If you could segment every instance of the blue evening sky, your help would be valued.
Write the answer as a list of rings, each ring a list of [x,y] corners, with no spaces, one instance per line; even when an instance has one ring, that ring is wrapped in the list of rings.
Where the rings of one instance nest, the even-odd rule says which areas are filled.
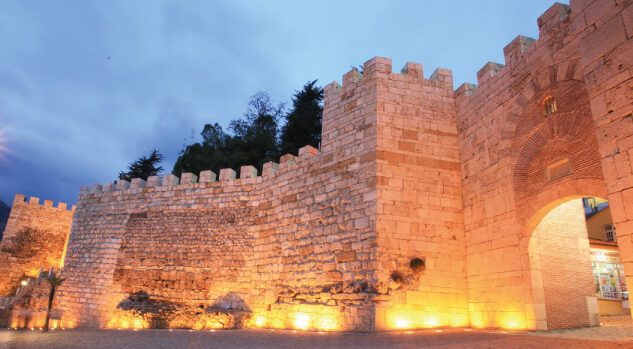
[[[504,63],[503,47],[519,34],[538,38],[537,18],[555,2],[550,0],[492,1],[257,1],[5,1],[0,4],[0,199],[10,205],[16,193],[75,204],[80,186],[111,181],[132,161],[156,148],[167,157],[163,165],[168,173],[184,144],[196,140],[204,124],[217,122],[224,126],[244,113],[249,97],[259,91],[267,91],[274,101],[290,103],[291,94],[309,80],[318,79],[321,86],[337,80],[349,69],[375,56],[390,57],[393,61],[393,70],[398,71],[407,61],[423,63],[426,78],[438,67],[452,69],[456,88],[463,82],[476,82],[476,72],[488,61]]]

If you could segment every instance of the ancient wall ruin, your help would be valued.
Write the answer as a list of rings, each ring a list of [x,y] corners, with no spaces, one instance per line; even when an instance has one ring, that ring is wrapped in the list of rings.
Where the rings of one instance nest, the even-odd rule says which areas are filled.
[[[229,168],[216,173],[172,175],[81,189],[64,263],[67,280],[58,293],[65,326],[164,327],[225,327],[216,314],[244,314],[249,326],[302,329],[366,331],[444,326],[500,327],[510,329],[547,329],[594,325],[595,313],[583,266],[583,231],[553,227],[554,220],[581,221],[576,197],[593,196],[609,198],[628,283],[633,285],[633,173],[629,151],[633,146],[633,94],[633,7],[628,0],[572,0],[570,6],[555,4],[538,19],[539,40],[519,36],[504,48],[505,64],[488,62],[478,73],[478,85],[464,84],[454,91],[451,72],[440,67],[426,79],[421,64],[407,63],[400,73],[393,73],[390,59],[377,57],[365,63],[362,74],[356,68],[344,75],[342,85],[333,82],[325,87],[322,148],[303,147],[297,156],[287,154],[278,163],[267,163],[260,174],[253,166],[243,166],[239,175]],[[556,261],[579,267],[568,273],[557,273]],[[556,295],[575,292],[573,300]]]
[[[49,269],[50,267],[59,268],[67,238],[70,233],[73,214],[75,207],[69,210],[65,203],[59,203],[55,208],[52,201],[46,200],[43,205],[39,205],[39,198],[33,196],[26,202],[24,195],[16,194],[7,225],[3,235],[0,253],[0,297],[11,296],[20,285],[20,282],[30,277],[36,277],[41,268]]]
[[[184,174],[181,179],[171,176],[111,184],[81,190],[65,263],[68,280],[60,292],[67,318],[87,327],[108,324],[118,306],[132,294],[142,291],[163,302],[213,308],[230,296],[232,309],[250,311],[268,326],[288,328],[304,322],[306,328],[368,331],[389,328],[403,310],[438,326],[467,322],[466,288],[456,132],[450,71],[441,70],[431,79],[424,79],[418,65],[394,75],[389,59],[377,58],[366,62],[363,75],[354,69],[343,77],[343,87],[335,83],[325,87],[322,152],[304,146],[298,155],[284,155],[279,163],[265,163],[261,177],[252,166],[243,167],[239,176],[230,169],[222,170],[217,182],[214,173]],[[404,131],[409,137],[404,149],[389,153],[390,144]],[[414,257],[426,261],[424,275],[413,275],[409,263]],[[416,182],[419,188],[405,192],[404,186]],[[403,280],[395,280],[393,274],[403,273]],[[376,315],[376,302],[383,304]],[[439,299],[447,310],[433,301]],[[420,97],[433,97],[430,103]],[[407,97],[415,92],[419,98]]]
[[[556,206],[573,198],[584,196],[607,197],[607,186],[617,171],[604,156],[611,153],[599,139],[607,135],[616,139],[626,139],[626,124],[622,130],[600,131],[591,87],[595,82],[596,69],[618,79],[619,83],[631,80],[630,61],[624,58],[623,51],[631,53],[630,32],[625,30],[627,14],[632,6],[625,1],[572,1],[570,6],[555,4],[538,19],[540,34],[539,40],[519,36],[504,48],[505,64],[488,62],[478,73],[478,85],[464,84],[455,91],[464,197],[467,267],[471,323],[476,326],[491,326],[549,329],[546,310],[535,294],[528,250],[533,230],[543,217]],[[629,103],[614,120],[619,120],[630,111],[631,98],[621,98]],[[568,314],[567,324],[573,323],[582,314]],[[614,64],[621,69],[619,75],[605,68]],[[571,275],[567,279],[570,293],[576,285]],[[599,33],[610,38],[590,39]],[[620,244],[625,249],[630,248],[628,241]],[[623,228],[622,234],[630,234],[630,230]],[[628,166],[628,158],[620,166]],[[498,291],[490,292],[491,287]]]

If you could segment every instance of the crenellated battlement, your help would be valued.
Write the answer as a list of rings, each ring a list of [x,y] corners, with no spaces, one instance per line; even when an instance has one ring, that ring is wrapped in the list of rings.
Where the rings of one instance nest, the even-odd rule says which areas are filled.
[[[77,208],[74,204],[69,210],[67,203],[59,202],[56,206],[52,205],[55,203],[51,200],[46,200],[40,205],[40,198],[36,197],[30,197],[27,202],[25,195],[21,194],[16,194],[14,198],[13,205],[28,205],[54,209],[61,210],[73,211]]]
[[[324,87],[324,99],[328,100],[337,96],[343,91],[356,88],[358,84],[364,81],[370,81],[374,79],[388,78],[411,82],[415,81],[422,84],[426,84],[445,88],[450,84],[452,90],[452,85],[453,79],[451,70],[443,68],[437,68],[428,79],[424,78],[423,73],[423,65],[418,63],[407,62],[400,71],[399,73],[394,73],[392,69],[392,59],[383,57],[375,57],[363,63],[363,73],[359,72],[357,68],[353,68],[342,76],[342,85],[335,81],[329,84]]]
[[[325,86],[320,149],[308,146],[264,164],[260,172],[252,165],[193,173],[135,178],[81,188],[65,259],[68,280],[59,291],[59,307],[74,326],[105,326],[113,322],[112,313],[142,291],[158,303],[171,302],[207,309],[230,303],[232,310],[250,309],[257,327],[293,328],[327,330],[358,331],[472,326],[480,328],[543,329],[558,318],[547,316],[549,297],[557,302],[561,293],[536,286],[551,271],[564,270],[569,262],[533,271],[531,242],[522,222],[533,215],[534,204],[585,194],[583,187],[593,188],[586,194],[603,195],[605,188],[624,188],[611,174],[621,172],[623,138],[615,135],[630,130],[630,109],[622,97],[622,82],[608,77],[629,78],[631,45],[624,47],[621,40],[630,40],[630,10],[617,1],[610,10],[596,0],[565,5],[556,3],[538,19],[539,40],[519,35],[504,47],[504,63],[488,62],[477,72],[477,84],[465,83],[454,90],[452,70],[438,68],[425,77],[423,64],[408,62],[396,73],[389,58],[375,57]],[[16,196],[18,209],[43,216],[42,224],[52,221],[48,217],[72,215],[26,207],[52,207],[52,203]],[[581,313],[587,309],[592,279],[588,278],[589,293],[576,297],[565,291],[560,305]],[[561,153],[574,159],[569,173],[550,181],[549,166]],[[597,190],[601,166],[610,172],[611,182]],[[621,200],[613,200],[613,212],[626,213]],[[589,114],[607,117],[592,127]],[[605,83],[615,90],[600,101]],[[604,145],[594,143],[594,133],[603,139]],[[615,114],[624,120],[615,130]],[[498,292],[489,292],[493,280]],[[574,280],[564,283],[577,288]],[[600,164],[599,155],[608,158]]]
[[[504,52],[505,64],[490,62],[486,63],[477,73],[478,86],[468,83],[461,84],[455,91],[455,97],[469,97],[479,88],[494,84],[497,76],[505,75],[506,69],[510,70],[515,67],[531,52],[537,49],[539,41],[546,39],[548,35],[557,33],[558,29],[562,22],[569,21],[571,13],[571,7],[557,2],[553,5],[538,18],[537,22],[539,29],[539,40],[521,35],[519,35],[504,47]]]
[[[192,173],[182,173],[180,177],[170,174],[162,176],[152,176],[145,180],[138,178],[134,178],[130,181],[122,180],[113,183],[95,184],[90,187],[86,186],[81,187],[80,192],[80,196],[91,194],[114,192],[137,192],[149,188],[161,188],[165,189],[169,188],[174,189],[184,187],[194,188],[203,186],[209,183],[216,183],[216,185],[224,185],[243,184],[247,181],[252,182],[260,182],[275,176],[278,172],[302,165],[319,155],[319,150],[311,146],[306,146],[299,149],[298,157],[292,154],[287,154],[281,157],[279,163],[270,161],[263,165],[262,175],[258,175],[257,169],[253,166],[249,165],[240,167],[239,177],[236,171],[230,168],[221,169],[219,175],[209,170],[201,171],[198,176]],[[39,198],[32,198],[36,203]],[[63,207],[67,204],[60,203]]]

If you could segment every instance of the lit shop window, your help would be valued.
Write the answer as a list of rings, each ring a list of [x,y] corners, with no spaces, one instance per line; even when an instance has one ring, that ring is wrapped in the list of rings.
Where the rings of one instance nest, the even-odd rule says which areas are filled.
[[[619,261],[619,257],[618,252],[594,249],[591,249],[592,261],[592,266],[595,284],[595,289],[597,297],[601,299],[616,300],[628,300],[628,293],[625,282],[625,278],[622,266]]]

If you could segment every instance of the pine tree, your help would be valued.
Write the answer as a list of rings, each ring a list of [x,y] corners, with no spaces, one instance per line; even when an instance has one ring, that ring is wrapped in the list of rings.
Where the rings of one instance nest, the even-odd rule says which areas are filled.
[[[132,163],[128,167],[128,172],[119,172],[119,179],[124,180],[131,181],[132,178],[141,178],[145,180],[149,177],[157,175],[163,170],[163,166],[156,166],[165,158],[162,154],[155,149],[154,149],[149,156],[143,156],[138,159]]]
[[[321,140],[321,123],[323,111],[322,103],[323,97],[323,89],[316,85],[317,79],[305,84],[302,90],[295,93],[293,97],[293,108],[285,117],[286,122],[282,128],[280,139],[280,146],[281,154],[292,153],[297,155],[298,149],[306,145],[310,145],[314,147],[319,147]]]

